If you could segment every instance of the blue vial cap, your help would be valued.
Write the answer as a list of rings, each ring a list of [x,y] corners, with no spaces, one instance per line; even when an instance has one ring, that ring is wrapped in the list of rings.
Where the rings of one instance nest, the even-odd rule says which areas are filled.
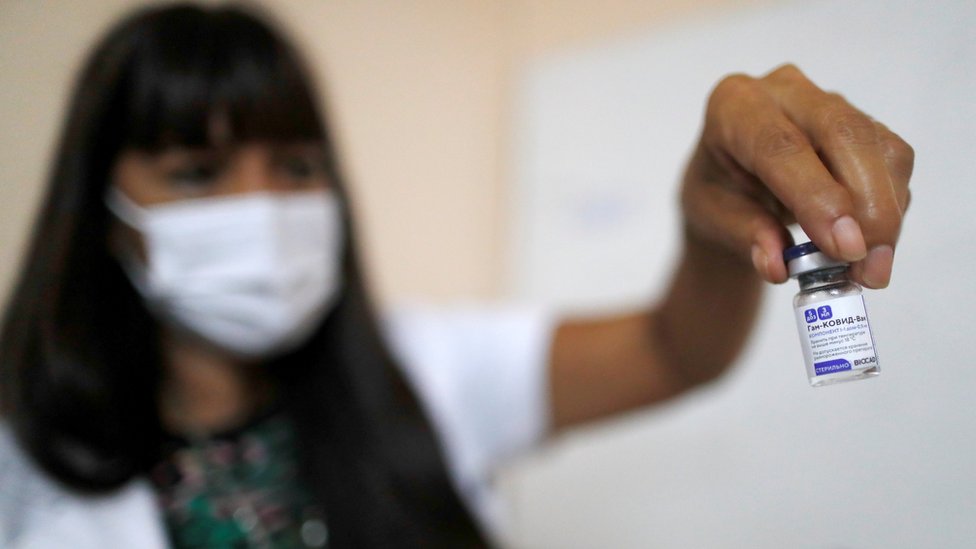
[[[826,254],[822,253],[818,247],[811,242],[807,242],[787,248],[783,253],[783,259],[787,266],[788,272],[790,277],[795,277],[804,273],[832,267],[843,266],[849,265],[848,263],[830,258]]]
[[[821,251],[819,249],[813,242],[806,242],[801,244],[792,246],[783,251],[783,256],[784,262],[788,264],[792,260],[807,255]]]

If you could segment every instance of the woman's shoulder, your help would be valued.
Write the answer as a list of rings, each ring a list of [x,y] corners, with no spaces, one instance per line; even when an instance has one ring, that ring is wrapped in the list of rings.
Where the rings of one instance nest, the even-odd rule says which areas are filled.
[[[553,316],[549,310],[540,306],[512,303],[492,303],[460,302],[452,304],[428,304],[413,302],[401,302],[386,308],[383,315],[383,328],[394,349],[410,357],[435,359],[449,353],[455,355],[473,354],[480,356],[501,355],[518,350],[529,339],[545,339],[554,322]]]
[[[384,317],[385,334],[392,352],[409,380],[435,415],[443,413],[454,419],[481,417],[497,411],[497,406],[509,406],[513,398],[521,398],[525,405],[534,408],[544,406],[544,391],[540,390],[545,382],[550,344],[556,322],[551,312],[541,307],[516,304],[484,304],[428,305],[408,303],[387,308]]]
[[[543,307],[509,303],[478,303],[462,302],[450,305],[432,305],[408,302],[394,305],[384,310],[383,327],[387,341],[409,379],[418,386],[422,397],[433,397],[436,401],[455,400],[465,408],[486,398],[503,397],[511,390],[535,385],[536,377],[544,376],[555,319],[551,312]]]

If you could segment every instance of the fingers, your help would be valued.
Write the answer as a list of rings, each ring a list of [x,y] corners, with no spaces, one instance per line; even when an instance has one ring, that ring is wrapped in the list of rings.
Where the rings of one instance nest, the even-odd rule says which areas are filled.
[[[882,124],[875,121],[874,125],[879,139],[879,145],[886,171],[889,176],[894,200],[894,205],[890,194],[886,196],[887,200],[879,200],[866,206],[866,210],[891,221],[893,225],[886,227],[884,223],[877,224],[890,235],[895,236],[889,245],[884,239],[884,231],[880,237],[881,244],[872,246],[866,260],[852,265],[851,272],[854,278],[869,287],[880,288],[887,286],[890,280],[894,254],[894,247],[900,231],[902,220],[910,202],[911,196],[908,186],[914,165],[914,152],[908,144]],[[878,207],[878,203],[884,204],[884,208]]]
[[[684,186],[682,204],[685,211],[685,216],[695,233],[738,253],[742,257],[749,257],[758,274],[767,282],[782,283],[788,279],[787,269],[782,258],[782,250],[792,244],[791,236],[772,208],[765,205],[767,201],[749,192],[744,187],[719,184],[706,175],[697,180],[697,184]],[[699,149],[696,156],[703,154]]]
[[[790,210],[808,235],[828,255],[851,262],[853,277],[869,287],[879,288],[887,285],[904,212],[910,200],[908,185],[913,167],[914,152],[900,137],[855,108],[838,95],[824,92],[793,66],[785,66],[760,79],[738,76],[727,78],[715,90],[709,103],[704,140],[713,150],[727,152],[746,170],[756,175],[784,206]]]
[[[714,154],[728,153],[746,170],[756,175],[778,200],[788,208],[814,242],[829,255],[851,261],[863,259],[867,252],[861,229],[856,219],[856,209],[850,192],[834,178],[819,156],[807,134],[786,116],[769,93],[754,78],[734,76],[725,79],[714,91],[707,110],[704,141]]]
[[[880,139],[882,152],[887,169],[892,179],[897,201],[903,215],[907,210],[911,197],[909,183],[914,167],[914,150],[910,145],[880,122],[874,121]]]
[[[894,246],[900,232],[902,213],[883,148],[881,135],[872,119],[852,106],[839,95],[823,92],[794,67],[784,67],[771,73],[764,80],[787,116],[797,124],[805,134],[810,137],[825,164],[840,184],[849,191],[869,252],[864,262],[852,266],[852,272],[872,287],[885,287],[890,277]]]

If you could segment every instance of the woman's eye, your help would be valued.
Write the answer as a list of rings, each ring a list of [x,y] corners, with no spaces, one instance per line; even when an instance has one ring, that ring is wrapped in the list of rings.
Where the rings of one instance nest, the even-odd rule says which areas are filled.
[[[320,159],[318,155],[307,153],[291,154],[281,156],[278,160],[278,168],[283,175],[292,180],[301,182],[304,184],[314,182],[315,179],[325,177],[325,172],[324,161]]]
[[[195,187],[205,186],[213,183],[217,176],[219,171],[217,166],[209,163],[194,163],[172,169],[167,176],[176,185]]]
[[[293,157],[284,159],[282,167],[286,174],[294,178],[308,178],[316,174],[315,166],[311,163],[309,159],[302,157]]]

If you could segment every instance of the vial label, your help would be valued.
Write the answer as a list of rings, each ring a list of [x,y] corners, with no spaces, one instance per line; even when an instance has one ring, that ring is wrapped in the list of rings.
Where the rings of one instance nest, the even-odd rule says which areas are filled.
[[[796,308],[797,324],[809,378],[843,372],[856,371],[878,366],[876,351],[862,295],[855,295],[806,305]]]

